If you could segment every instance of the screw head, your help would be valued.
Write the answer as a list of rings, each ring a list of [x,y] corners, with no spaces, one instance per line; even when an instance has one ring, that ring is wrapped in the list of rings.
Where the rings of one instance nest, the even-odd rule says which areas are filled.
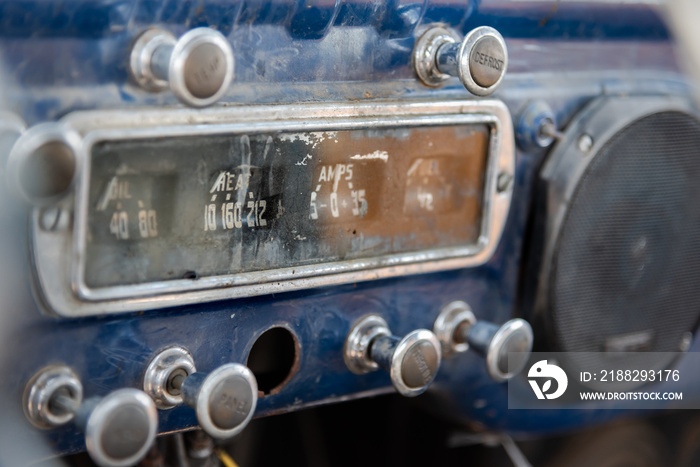
[[[503,172],[498,175],[497,184],[497,188],[498,192],[503,192],[507,191],[512,187],[513,178],[509,173]]]
[[[577,146],[580,151],[585,154],[588,154],[592,148],[594,144],[594,140],[589,134],[585,134],[580,135],[577,142]]]

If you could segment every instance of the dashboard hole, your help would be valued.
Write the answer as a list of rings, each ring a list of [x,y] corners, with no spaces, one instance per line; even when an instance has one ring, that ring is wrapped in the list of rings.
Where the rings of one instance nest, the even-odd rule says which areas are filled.
[[[248,356],[247,365],[256,377],[261,396],[277,394],[299,369],[299,344],[295,336],[288,329],[281,327],[273,327],[261,334],[253,345]]]

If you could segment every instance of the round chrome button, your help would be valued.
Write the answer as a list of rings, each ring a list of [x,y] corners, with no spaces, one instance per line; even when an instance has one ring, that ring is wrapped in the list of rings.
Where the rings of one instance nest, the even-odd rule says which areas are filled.
[[[151,446],[157,433],[158,420],[156,407],[152,400],[144,392],[131,388],[127,388],[114,391],[102,399],[86,402],[75,417],[84,420],[86,445],[91,458],[99,465],[105,467],[124,467],[134,465],[144,457]]]
[[[427,387],[434,379],[440,364],[440,359],[439,348],[431,341],[431,337],[424,333],[419,332],[414,339],[407,347],[401,359],[401,377],[404,384],[409,388],[413,389]]]
[[[533,333],[529,323],[521,319],[516,318],[501,325],[491,339],[485,353],[489,374],[496,380],[507,380],[520,373],[524,368],[529,358],[533,342]]]
[[[231,363],[220,366],[210,373],[194,373],[185,378],[181,386],[184,402],[191,407],[195,409],[199,423],[206,433],[215,438],[222,439],[233,437],[242,431],[251,420],[256,409],[258,397],[258,390],[256,378],[247,367],[238,363]]]
[[[221,48],[209,43],[203,43],[195,47],[185,61],[183,69],[183,73],[186,89],[195,97],[201,99],[209,99],[221,89],[226,78],[225,55]]]
[[[241,375],[234,374],[225,377],[214,386],[209,397],[208,411],[208,415],[214,425],[222,430],[231,430],[244,424],[248,416],[252,414],[251,409],[257,396],[257,390],[254,392],[248,379]]]
[[[170,87],[174,94],[183,102],[194,107],[202,107],[210,105],[217,101],[227,90],[234,77],[234,59],[231,47],[227,39],[219,32],[209,28],[196,28],[188,32],[179,39],[174,47],[169,61],[168,76]]]
[[[484,88],[489,88],[495,85],[501,78],[505,69],[506,54],[503,43],[490,34],[477,40],[470,52],[469,57],[470,66],[469,71],[474,81],[480,86]]]

